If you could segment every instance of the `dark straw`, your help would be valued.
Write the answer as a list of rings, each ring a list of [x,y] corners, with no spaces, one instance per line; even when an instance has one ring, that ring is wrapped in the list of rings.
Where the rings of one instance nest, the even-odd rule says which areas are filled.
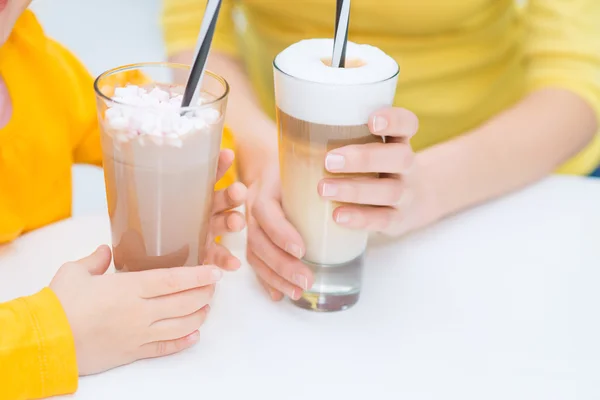
[[[207,4],[205,15],[202,24],[198,41],[198,45],[197,54],[193,63],[183,97],[182,103],[182,107],[187,107],[191,104],[195,105],[195,100],[198,98],[205,69],[207,60],[209,53],[221,5],[221,0],[209,0]],[[210,3],[216,3],[213,15],[206,15],[211,11]],[[204,25],[209,24],[207,29]]]
[[[345,68],[347,42],[348,38],[350,0],[337,0],[336,11],[336,18],[335,27],[334,42],[332,60],[332,67],[339,68]],[[338,31],[343,35],[342,37],[338,37]],[[347,12],[343,13],[346,8]],[[341,28],[342,32],[340,32]]]

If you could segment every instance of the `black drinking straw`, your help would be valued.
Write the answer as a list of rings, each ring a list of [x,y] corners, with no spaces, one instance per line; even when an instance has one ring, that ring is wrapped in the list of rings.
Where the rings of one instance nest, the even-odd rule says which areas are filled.
[[[221,4],[221,0],[209,0],[207,5],[199,35],[197,49],[197,53],[193,64],[190,73],[183,97],[182,103],[182,107],[187,107],[191,104],[195,105],[199,94],[208,56],[214,34],[215,28],[217,22]]]
[[[346,59],[346,49],[347,45],[350,11],[350,0],[337,0],[336,15],[336,19],[334,40],[332,60],[332,67],[337,68],[344,68]]]

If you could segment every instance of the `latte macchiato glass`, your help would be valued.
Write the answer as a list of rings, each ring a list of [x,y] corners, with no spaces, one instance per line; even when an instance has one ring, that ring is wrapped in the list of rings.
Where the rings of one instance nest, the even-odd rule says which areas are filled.
[[[166,63],[147,63],[121,67],[105,72],[97,78],[95,85],[100,126],[107,200],[112,233],[114,265],[117,271],[137,271],[158,268],[199,265],[205,261],[216,173],[228,93],[229,89],[226,81],[217,75],[207,71],[203,79],[199,103],[181,109],[181,99],[185,87],[174,77],[189,73],[189,66]]]
[[[365,251],[369,232],[345,228],[334,220],[333,211],[341,204],[322,198],[318,193],[319,182],[325,178],[377,178],[377,174],[332,174],[325,169],[325,159],[328,152],[341,147],[383,141],[381,137],[371,134],[367,125],[370,116],[373,112],[392,104],[396,90],[398,66],[395,61],[374,47],[348,43],[346,68],[333,68],[328,65],[333,41],[328,39],[314,39],[296,43],[279,54],[274,61],[274,71],[282,194],[282,205],[286,216],[303,238],[306,250],[303,261],[315,274],[315,282],[295,304],[301,307],[318,311],[335,311],[345,309],[355,304],[359,299]]]

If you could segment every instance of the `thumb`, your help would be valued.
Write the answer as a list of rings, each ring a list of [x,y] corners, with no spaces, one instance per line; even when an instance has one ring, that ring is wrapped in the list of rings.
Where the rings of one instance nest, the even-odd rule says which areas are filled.
[[[111,251],[109,247],[104,244],[96,249],[93,253],[86,257],[76,261],[76,264],[83,266],[91,275],[100,275],[104,274],[107,270],[110,264],[111,260]]]

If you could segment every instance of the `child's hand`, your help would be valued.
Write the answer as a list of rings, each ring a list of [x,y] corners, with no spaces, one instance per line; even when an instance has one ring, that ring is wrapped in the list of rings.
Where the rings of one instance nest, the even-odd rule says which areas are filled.
[[[210,309],[209,304],[214,293],[214,285],[222,276],[221,270],[213,266],[184,267],[150,270],[141,272],[103,275],[111,262],[111,252],[107,246],[101,246],[91,255],[78,261],[67,263],[60,268],[50,285],[62,304],[74,335],[79,374],[86,375],[100,372],[141,359],[167,355],[180,351],[194,344],[199,338],[198,329],[203,323]]]

